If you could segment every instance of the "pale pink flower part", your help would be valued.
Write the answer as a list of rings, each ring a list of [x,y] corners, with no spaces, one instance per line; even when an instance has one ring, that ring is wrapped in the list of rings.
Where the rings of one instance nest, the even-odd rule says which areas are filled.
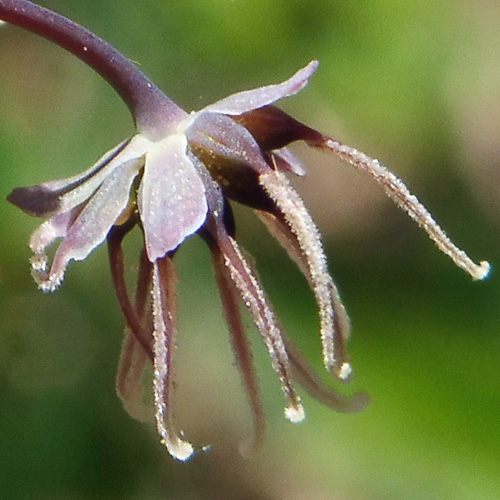
[[[319,401],[340,412],[360,411],[369,401],[363,392],[346,398],[324,384],[283,330],[251,263],[237,243],[231,202],[243,203],[255,212],[301,270],[313,291],[319,311],[323,361],[328,372],[342,381],[349,380],[352,370],[346,346],[351,326],[328,267],[321,236],[301,198],[288,181],[286,174],[306,175],[306,168],[287,147],[291,142],[302,141],[315,148],[328,152],[370,175],[401,208],[424,229],[439,248],[476,280],[488,275],[489,265],[484,261],[478,265],[454,245],[408,188],[379,162],[299,122],[273,105],[303,89],[319,65],[313,61],[282,83],[237,93],[190,115],[177,106],[120,53],[93,34],[61,16],[25,0],[1,0],[0,15],[12,22],[50,39],[77,55],[109,81],[129,106],[136,124],[137,133],[105,154],[89,170],[69,178],[13,190],[7,199],[31,215],[47,218],[30,238],[32,273],[41,290],[50,292],[59,287],[70,262],[84,259],[107,239],[113,282],[127,324],[117,380],[117,388],[127,410],[136,418],[147,419],[148,411],[143,402],[142,374],[146,366],[152,362],[154,407],[157,430],[171,455],[184,462],[195,449],[176,429],[174,414],[174,355],[177,332],[177,306],[174,258],[182,242],[197,233],[208,244],[236,359],[254,421],[254,438],[241,449],[246,454],[262,444],[265,422],[258,383],[239,307],[245,306],[268,351],[286,401],[285,417],[292,422],[300,422],[306,417],[295,383]],[[145,235],[134,298],[130,297],[124,275],[123,239],[137,225]],[[60,239],[51,264],[46,250]]]

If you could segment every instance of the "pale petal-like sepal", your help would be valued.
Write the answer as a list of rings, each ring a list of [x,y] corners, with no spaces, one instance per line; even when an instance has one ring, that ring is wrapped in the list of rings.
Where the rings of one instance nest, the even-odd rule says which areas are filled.
[[[63,240],[56,253],[49,274],[45,275],[45,270],[34,258],[32,262],[34,271],[39,271],[37,280],[41,289],[45,291],[52,291],[59,286],[65,271],[66,267],[70,260],[82,260],[105,239],[111,228],[128,204],[132,182],[137,174],[139,166],[137,161],[132,161],[109,175],[72,224],[67,230]]]
[[[257,172],[269,169],[259,146],[248,130],[227,116],[213,113],[201,113],[186,131],[186,136],[191,150],[208,152],[207,162],[212,161],[219,168],[227,162],[231,169],[241,174],[237,167],[245,165]],[[211,165],[206,165],[209,169]]]
[[[69,211],[56,215],[39,226],[31,236],[29,244],[30,249],[36,254],[44,253],[46,248],[47,248],[57,239],[65,237],[69,229],[82,209],[80,207],[76,207]]]
[[[271,153],[272,157],[277,169],[283,172],[287,173],[289,172],[301,177],[305,176],[307,173],[306,167],[304,165],[288,148],[280,148],[282,149],[273,150]]]
[[[289,79],[282,83],[259,88],[234,94],[207,107],[202,110],[217,113],[232,115],[239,115],[273,103],[279,100],[293,95],[302,90],[319,65],[318,61],[311,61],[308,65],[298,71]]]
[[[138,194],[138,204],[145,235],[147,253],[149,258],[153,262],[178,246],[189,236],[196,232],[203,223],[206,217],[207,207],[203,185],[191,161],[186,154],[187,141],[184,135],[173,135],[156,144],[147,154],[144,174]]]
[[[88,170],[75,176],[65,179],[46,182],[39,185],[14,189],[8,196],[8,200],[31,215],[42,216],[46,217],[56,213],[66,212],[89,199],[104,180],[108,176],[117,168],[130,161],[142,157],[150,146],[150,141],[140,135],[136,135],[131,139],[123,142],[105,154]]]

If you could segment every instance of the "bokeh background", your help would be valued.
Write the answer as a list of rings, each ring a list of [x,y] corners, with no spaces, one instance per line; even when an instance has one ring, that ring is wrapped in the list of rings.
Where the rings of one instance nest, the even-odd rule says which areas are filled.
[[[307,422],[294,426],[282,417],[282,394],[257,333],[249,326],[270,426],[264,448],[250,460],[237,456],[238,442],[250,433],[250,418],[232,357],[206,249],[198,238],[189,239],[178,256],[180,315],[177,406],[178,424],[195,443],[214,445],[184,465],[173,461],[159,443],[153,427],[132,420],[122,408],[113,386],[124,324],[111,285],[104,246],[83,263],[73,263],[59,292],[47,296],[38,291],[29,274],[27,239],[39,222],[4,201],[12,188],[79,173],[134,130],[127,110],[106,83],[73,57],[48,42],[12,26],[0,27],[0,394],[0,498],[10,500],[162,499],[349,500],[494,500],[500,496],[500,276],[500,99],[500,3],[489,0],[362,0],[354,2],[323,0],[46,0],[42,3],[85,25],[118,47],[185,109],[196,109],[236,91],[283,80],[313,58],[322,63],[307,89],[282,105],[298,118],[378,158],[404,179],[459,245],[478,260],[491,260],[494,272],[488,281],[475,283],[435,249],[420,229],[395,207],[369,179],[332,159],[300,147],[296,149],[309,167],[309,176],[296,182],[324,236],[332,270],[352,319],[353,335],[349,345],[357,378],[342,391],[368,390],[373,404],[362,414],[340,416],[304,395]],[[255,256],[263,281],[286,328],[317,368],[322,371],[316,309],[306,283],[249,210],[236,209],[240,241]]]

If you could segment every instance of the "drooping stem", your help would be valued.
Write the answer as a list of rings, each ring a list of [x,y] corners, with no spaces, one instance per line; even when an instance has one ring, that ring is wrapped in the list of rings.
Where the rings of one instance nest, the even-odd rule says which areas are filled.
[[[63,16],[26,0],[0,0],[0,19],[46,38],[75,55],[92,68],[100,75],[116,90],[128,107],[134,119],[138,130],[152,139],[165,133],[171,123],[185,116],[185,112],[156,87],[133,63],[109,44],[88,30]]]

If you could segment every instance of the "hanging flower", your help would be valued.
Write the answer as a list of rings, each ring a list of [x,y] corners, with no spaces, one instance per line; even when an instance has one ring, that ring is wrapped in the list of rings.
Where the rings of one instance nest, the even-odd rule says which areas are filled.
[[[304,411],[293,382],[297,382],[315,398],[338,411],[358,411],[368,403],[365,394],[344,397],[324,385],[282,329],[250,261],[244,255],[235,238],[235,224],[229,199],[253,208],[307,278],[318,305],[324,365],[333,376],[347,381],[352,371],[346,347],[350,323],[329,272],[319,232],[298,194],[289,184],[286,174],[305,175],[304,167],[286,146],[295,141],[305,141],[309,146],[326,151],[372,176],[392,199],[424,229],[441,250],[475,279],[485,278],[489,267],[486,262],[476,265],[450,241],[431,216],[398,178],[381,166],[379,162],[312,129],[275,107],[274,102],[300,92],[319,65],[315,60],[282,83],[236,94],[188,115],[158,90],[138,69],[106,43],[70,21],[33,4],[21,0],[0,2],[0,16],[52,39],[80,57],[107,78],[128,104],[136,121],[137,133],[104,155],[92,168],[71,178],[13,190],[7,199],[31,215],[48,218],[30,238],[32,273],[42,291],[53,292],[61,283],[70,260],[82,260],[107,239],[113,280],[127,328],[117,382],[118,390],[130,414],[143,418],[141,375],[149,359],[153,364],[154,405],[158,432],[169,451],[176,459],[185,460],[194,452],[191,444],[180,437],[175,428],[173,409],[173,370],[176,335],[176,282],[173,258],[181,245],[190,235],[201,235],[211,251],[217,282],[235,354],[254,419],[255,433],[251,448],[259,445],[264,435],[264,417],[250,351],[240,314],[240,303],[245,305],[267,348],[287,402],[285,416],[294,423],[304,419]],[[143,231],[144,240],[134,300],[125,285],[122,240],[136,225]],[[57,240],[61,241],[50,264],[45,251]],[[25,9],[9,10],[9,5]],[[110,53],[115,66],[109,66]]]

